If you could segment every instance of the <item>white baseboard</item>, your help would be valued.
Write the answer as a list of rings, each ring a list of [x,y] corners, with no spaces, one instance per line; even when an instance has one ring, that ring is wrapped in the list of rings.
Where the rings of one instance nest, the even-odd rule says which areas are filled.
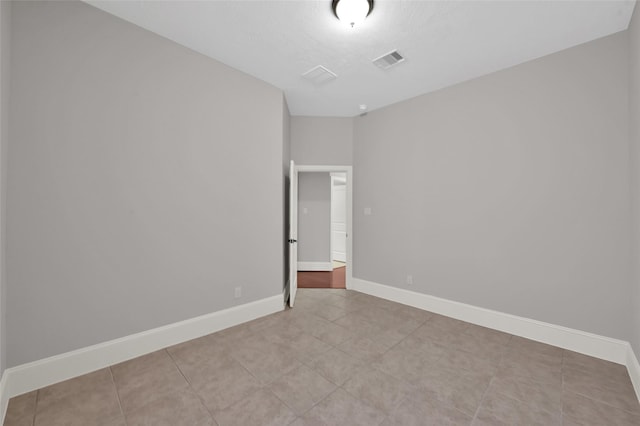
[[[633,350],[632,346],[629,343],[628,347],[627,360],[627,364],[626,362],[628,372],[635,390],[636,396],[640,403],[640,363]]]
[[[627,365],[629,342],[610,338],[578,330],[474,306],[437,297],[354,278],[354,290],[457,319],[566,349],[620,364]]]
[[[40,360],[10,368],[5,371],[0,385],[6,385],[4,389],[0,388],[0,401],[62,381],[75,377],[167,347],[193,339],[273,313],[284,310],[283,295],[274,296],[168,325]]]
[[[332,262],[315,262],[301,261],[297,263],[297,271],[332,271],[333,267]]]
[[[7,375],[5,370],[0,379],[0,424],[4,424],[4,422],[8,406],[8,403],[10,398],[6,389]]]

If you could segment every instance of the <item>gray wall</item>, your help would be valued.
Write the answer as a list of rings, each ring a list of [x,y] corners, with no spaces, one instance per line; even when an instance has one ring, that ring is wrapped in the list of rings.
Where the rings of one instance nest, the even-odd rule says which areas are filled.
[[[310,117],[294,116],[291,120],[291,155],[296,164],[311,165],[352,165],[353,151],[353,118]]]
[[[10,50],[11,20],[11,2],[1,0],[0,5],[0,376],[6,367],[6,281],[6,201],[8,153],[9,121],[10,75]]]
[[[636,356],[640,356],[640,12],[637,2],[628,33],[629,37],[629,86],[629,125],[629,130],[631,158],[631,191],[633,226],[632,236],[633,240],[632,248],[633,270],[631,297],[633,304],[632,312],[633,316],[632,320],[633,328],[630,340]]]
[[[617,338],[628,339],[630,330],[629,273],[630,219],[628,151],[627,34],[621,33],[370,113],[354,122],[354,277]],[[413,275],[413,286],[405,285],[407,274]],[[373,215],[363,216],[364,207],[371,207]]]
[[[305,262],[330,262],[331,191],[330,174],[317,172],[300,172],[299,177],[298,195],[299,199],[298,218],[298,261]],[[305,214],[303,210],[305,207],[309,211]]]
[[[283,95],[278,89],[80,2],[22,2],[14,4],[12,27],[12,84],[8,202],[8,309],[7,314],[8,366],[16,365],[263,298],[282,294],[283,276],[282,250],[273,250],[283,245]],[[235,286],[242,286],[242,298],[234,299]]]

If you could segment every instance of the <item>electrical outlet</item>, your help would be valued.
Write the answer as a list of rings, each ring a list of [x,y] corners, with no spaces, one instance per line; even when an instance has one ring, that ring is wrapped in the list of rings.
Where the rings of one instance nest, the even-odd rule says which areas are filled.
[[[235,288],[234,297],[236,298],[240,298],[242,295],[242,291],[241,287],[237,287]]]
[[[406,280],[406,284],[409,285],[413,285],[413,276],[411,275],[407,275]]]

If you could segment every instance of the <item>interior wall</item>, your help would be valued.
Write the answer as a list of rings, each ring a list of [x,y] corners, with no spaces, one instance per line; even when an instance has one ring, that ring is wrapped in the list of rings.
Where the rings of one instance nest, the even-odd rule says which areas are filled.
[[[628,32],[629,40],[629,125],[631,172],[631,193],[633,226],[632,239],[632,255],[633,275],[631,283],[631,299],[633,304],[632,311],[632,320],[633,328],[630,341],[636,355],[640,357],[640,12],[637,2]]]
[[[616,338],[628,339],[630,331],[629,271],[630,219],[628,147],[628,42],[626,33],[620,33],[373,112],[354,120],[354,277]],[[408,275],[413,275],[413,285],[406,284]],[[371,208],[371,215],[364,215],[364,208]]]
[[[6,204],[8,159],[9,115],[10,83],[10,51],[11,21],[11,1],[0,1],[0,8],[0,375],[4,372],[6,365],[6,285],[7,281],[6,264]]]
[[[312,117],[294,116],[291,120],[291,155],[296,164],[309,165],[353,165],[353,118]]]
[[[8,366],[13,366],[245,303],[282,294],[283,272],[282,250],[283,222],[283,98],[281,90],[81,2],[20,2],[13,5],[12,38],[11,146],[8,197],[8,305],[7,309]],[[234,299],[234,287],[242,286],[242,298]]]
[[[331,193],[331,181],[329,172],[300,172],[298,182],[298,262],[330,262]]]

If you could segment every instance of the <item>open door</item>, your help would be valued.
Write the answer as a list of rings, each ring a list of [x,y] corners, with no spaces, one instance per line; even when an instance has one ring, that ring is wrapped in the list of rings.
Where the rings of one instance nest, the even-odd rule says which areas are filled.
[[[289,213],[289,222],[290,226],[289,233],[289,281],[290,285],[289,292],[289,306],[293,307],[297,290],[297,251],[298,209],[298,170],[297,172],[293,159],[290,163]]]

